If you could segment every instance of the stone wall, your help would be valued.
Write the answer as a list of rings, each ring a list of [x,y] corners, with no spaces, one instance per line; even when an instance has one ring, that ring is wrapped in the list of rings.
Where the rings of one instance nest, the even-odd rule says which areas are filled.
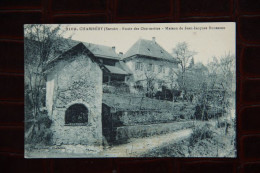
[[[150,124],[167,123],[175,121],[184,120],[189,120],[193,118],[195,110],[195,105],[188,103],[174,103],[165,101],[157,101],[152,105],[151,103],[151,108],[155,108],[153,109],[139,109],[139,111],[137,106],[134,106],[138,109],[134,110],[117,110],[116,112],[112,113],[113,122],[113,126],[126,126],[141,125]],[[171,107],[166,108],[162,107],[155,107],[161,102],[163,102],[161,104],[171,103]]]
[[[125,141],[131,138],[140,138],[158,135],[160,135],[172,132],[183,129],[191,128],[193,126],[193,122],[191,121],[184,121],[186,122],[182,122],[162,123],[157,124],[141,125],[127,126],[117,127],[115,130],[116,137],[116,141],[120,143],[120,142]]]
[[[53,136],[53,144],[77,144],[94,145],[98,145],[102,144],[102,130],[101,117],[102,95],[102,72],[99,66],[95,63],[88,57],[84,55],[78,55],[65,60],[61,61],[48,73],[47,80],[47,107],[52,120],[53,120],[52,130],[54,135]],[[84,105],[88,110],[88,123],[85,125],[65,125],[65,112],[71,105],[80,103]]]
[[[143,124],[141,125],[147,124],[160,123],[171,122],[176,120],[180,117],[176,114],[174,114],[168,111],[151,111],[141,110],[139,111],[122,111],[118,112],[113,116],[114,120],[114,122],[118,122],[121,126],[125,126],[138,125]]]
[[[111,113],[112,117],[113,127],[113,136],[115,136],[114,141],[117,143],[127,140],[131,138],[140,138],[169,133],[174,131],[188,128],[192,127],[193,123],[192,118],[194,114],[195,109],[193,105],[186,103],[176,103],[172,105],[171,109],[165,110],[167,109],[149,110],[140,110],[132,111],[128,110],[122,111],[118,111]]]

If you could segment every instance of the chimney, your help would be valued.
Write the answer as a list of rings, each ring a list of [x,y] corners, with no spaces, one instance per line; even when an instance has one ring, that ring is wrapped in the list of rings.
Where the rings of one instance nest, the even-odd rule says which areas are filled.
[[[112,46],[112,50],[115,51],[115,46]]]
[[[153,44],[154,43],[156,42],[156,37],[152,37]]]
[[[123,52],[119,52],[119,57],[123,57]]]

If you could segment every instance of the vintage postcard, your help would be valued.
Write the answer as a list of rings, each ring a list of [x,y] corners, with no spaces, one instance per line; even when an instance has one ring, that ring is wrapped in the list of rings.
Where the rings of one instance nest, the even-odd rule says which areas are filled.
[[[25,87],[25,158],[76,158],[119,157],[227,157],[232,158],[236,156],[236,66],[235,23],[227,22],[225,23],[184,23],[130,24],[32,24],[24,25]]]

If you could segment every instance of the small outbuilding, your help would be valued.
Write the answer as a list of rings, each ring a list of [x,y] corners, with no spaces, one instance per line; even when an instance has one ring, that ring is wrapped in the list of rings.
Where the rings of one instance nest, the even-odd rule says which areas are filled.
[[[92,146],[102,146],[102,124],[101,120],[102,98],[102,66],[96,59],[92,52],[82,43],[78,43],[78,44],[51,61],[48,62],[45,69],[46,77],[46,105],[49,115],[53,122],[51,128],[53,132],[53,143],[57,145],[63,144],[67,145],[72,144],[82,144]]]

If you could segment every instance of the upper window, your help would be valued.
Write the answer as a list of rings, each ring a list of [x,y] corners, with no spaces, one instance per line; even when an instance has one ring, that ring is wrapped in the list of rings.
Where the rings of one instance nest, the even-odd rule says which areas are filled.
[[[142,70],[143,68],[143,66],[141,62],[136,62],[135,67],[136,70]]]
[[[164,74],[164,70],[163,65],[159,65],[158,70],[159,73],[163,72]]]
[[[162,72],[165,73],[165,69],[162,65]]]
[[[153,65],[154,64],[148,64],[147,72],[148,71],[154,71],[154,69],[152,68],[154,68]]]
[[[166,70],[164,67],[163,69],[163,73],[166,73],[167,68],[166,66]]]
[[[65,115],[65,124],[68,125],[82,125],[88,123],[88,109],[82,104],[75,104],[71,106],[66,110]]]

